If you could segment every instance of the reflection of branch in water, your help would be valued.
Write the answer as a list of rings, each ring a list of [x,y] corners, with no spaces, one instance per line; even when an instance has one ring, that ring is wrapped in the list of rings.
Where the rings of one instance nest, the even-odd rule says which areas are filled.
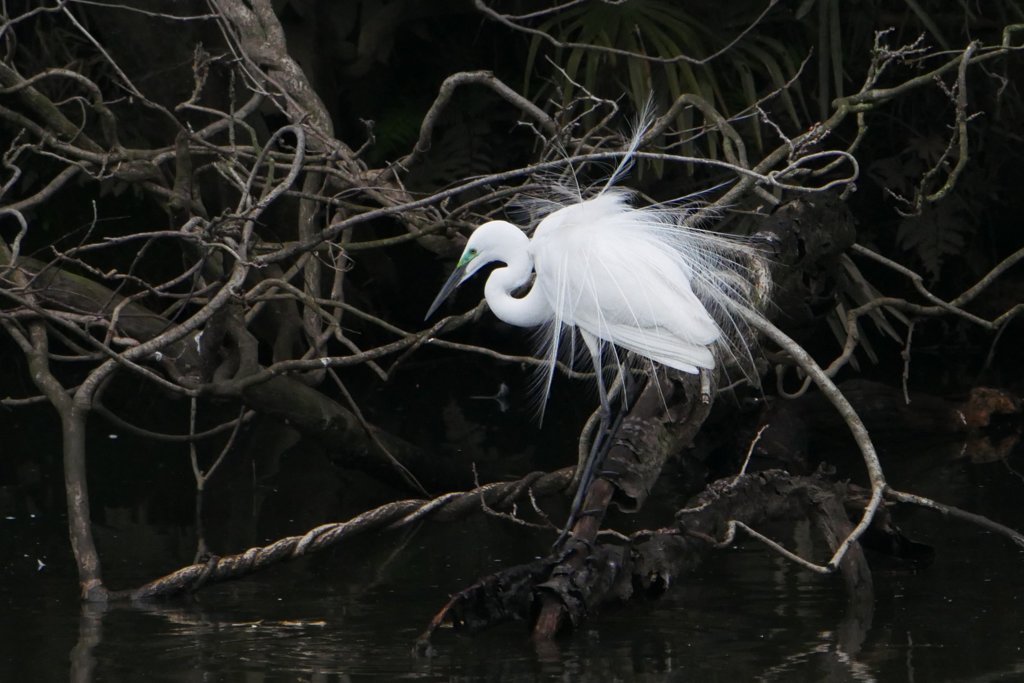
[[[109,609],[105,602],[98,602],[82,601],[80,608],[78,635],[78,641],[69,654],[70,673],[69,680],[73,683],[92,683],[94,679],[94,672],[96,661],[94,654],[95,648],[101,644],[103,637],[103,618]]]

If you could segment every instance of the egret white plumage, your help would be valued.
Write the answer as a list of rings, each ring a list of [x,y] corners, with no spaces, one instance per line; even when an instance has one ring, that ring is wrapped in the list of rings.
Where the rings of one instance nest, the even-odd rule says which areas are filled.
[[[578,332],[593,359],[601,405],[602,427],[583,471],[567,528],[575,521],[583,495],[593,475],[598,443],[607,428],[611,411],[602,371],[608,344],[687,374],[716,367],[716,350],[726,349],[736,324],[729,312],[733,305],[748,306],[755,295],[752,281],[761,279],[760,273],[752,277],[749,259],[760,259],[758,249],[747,241],[687,226],[686,211],[676,206],[632,207],[628,192],[607,186],[593,197],[557,205],[538,224],[531,237],[511,223],[500,220],[484,223],[472,233],[455,269],[431,305],[428,318],[454,289],[492,261],[506,264],[493,270],[485,283],[484,296],[492,312],[504,322],[520,327],[542,327],[546,333],[548,370],[542,401],[547,399],[559,349]],[[526,294],[518,298],[512,294],[532,278],[534,282]],[[624,370],[618,353],[612,353],[620,373]]]

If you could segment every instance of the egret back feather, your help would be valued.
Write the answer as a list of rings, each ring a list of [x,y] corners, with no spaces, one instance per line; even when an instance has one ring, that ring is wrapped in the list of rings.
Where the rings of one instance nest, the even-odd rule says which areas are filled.
[[[538,398],[542,418],[558,361],[567,361],[571,367],[587,348],[598,374],[598,387],[604,395],[603,371],[606,354],[621,374],[631,355],[687,373],[719,367],[718,359],[735,359],[752,379],[753,357],[749,350],[750,333],[737,310],[761,307],[757,303],[767,298],[764,258],[751,240],[699,229],[688,224],[689,208],[679,203],[633,207],[631,192],[610,186],[627,169],[643,128],[636,132],[628,154],[599,192],[587,198],[566,184],[551,184],[547,198],[536,198],[525,204],[536,224],[531,237],[509,222],[493,221],[480,226],[470,237],[457,268],[431,307],[431,312],[453,288],[492,261],[505,263],[490,274],[484,294],[494,314],[509,324],[537,328],[546,370],[540,375]],[[527,281],[532,270],[535,279],[527,295],[517,298],[510,293]],[[578,332],[586,344],[578,344]]]
[[[600,340],[672,368],[689,373],[716,366],[711,347],[722,339],[722,329],[697,292],[705,293],[711,301],[720,296],[749,299],[736,272],[743,268],[728,257],[728,251],[740,249],[734,239],[688,228],[681,220],[680,211],[631,207],[628,192],[610,188],[589,199],[570,204],[548,214],[538,225],[529,246],[536,275],[534,286],[546,296],[554,315],[542,338],[547,346],[544,356],[550,361],[542,387],[541,403],[546,402],[559,349],[568,337],[571,350],[573,327],[586,332]],[[727,322],[727,305],[711,305]]]

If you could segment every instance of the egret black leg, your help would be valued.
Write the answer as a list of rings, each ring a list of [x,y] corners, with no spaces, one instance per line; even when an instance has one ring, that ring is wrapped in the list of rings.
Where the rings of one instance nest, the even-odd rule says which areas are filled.
[[[626,414],[628,407],[635,401],[639,386],[631,372],[623,372],[622,403],[614,414],[602,381],[597,382],[601,402],[599,427],[584,464],[566,524],[553,546],[557,551],[564,543],[579,517],[593,512],[581,510],[591,484],[598,473],[612,444],[612,438],[618,430]]]
[[[558,549],[562,546],[579,517],[582,506],[595,474],[603,460],[611,441],[610,426],[610,416],[607,406],[603,405],[600,410],[600,423],[589,453],[584,463],[583,469],[577,485],[576,491],[565,526],[554,544],[554,548]]]

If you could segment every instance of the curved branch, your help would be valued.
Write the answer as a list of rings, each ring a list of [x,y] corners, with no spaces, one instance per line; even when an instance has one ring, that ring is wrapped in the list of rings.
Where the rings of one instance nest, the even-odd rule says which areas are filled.
[[[866,426],[847,399],[810,355],[798,344],[758,313],[744,307],[736,306],[734,310],[753,328],[761,332],[790,354],[807,373],[839,413],[849,429],[860,451],[869,476],[871,494],[860,521],[839,545],[828,563],[820,568],[826,571],[834,571],[850,547],[869,527],[882,501],[887,485],[878,457]]]
[[[553,138],[557,134],[558,128],[554,120],[532,102],[515,91],[488,71],[476,71],[472,72],[460,72],[447,77],[443,82],[436,98],[422,121],[418,139],[410,153],[397,162],[395,166],[408,169],[420,155],[430,149],[433,130],[441,113],[448,105],[457,87],[470,84],[484,85],[539,123],[543,131]]]
[[[535,495],[542,496],[563,490],[572,478],[573,468],[566,468],[552,473],[534,472],[516,481],[487,484],[470,490],[445,494],[432,499],[411,499],[392,502],[360,514],[347,521],[321,525],[301,535],[287,537],[267,546],[251,548],[237,555],[210,558],[208,562],[185,567],[136,589],[111,593],[113,599],[148,600],[196,590],[207,584],[245,576],[273,565],[324,550],[352,537],[372,531],[393,530],[408,526],[426,518],[442,521],[453,521],[481,510],[481,506],[496,508],[507,506],[517,500]]]

